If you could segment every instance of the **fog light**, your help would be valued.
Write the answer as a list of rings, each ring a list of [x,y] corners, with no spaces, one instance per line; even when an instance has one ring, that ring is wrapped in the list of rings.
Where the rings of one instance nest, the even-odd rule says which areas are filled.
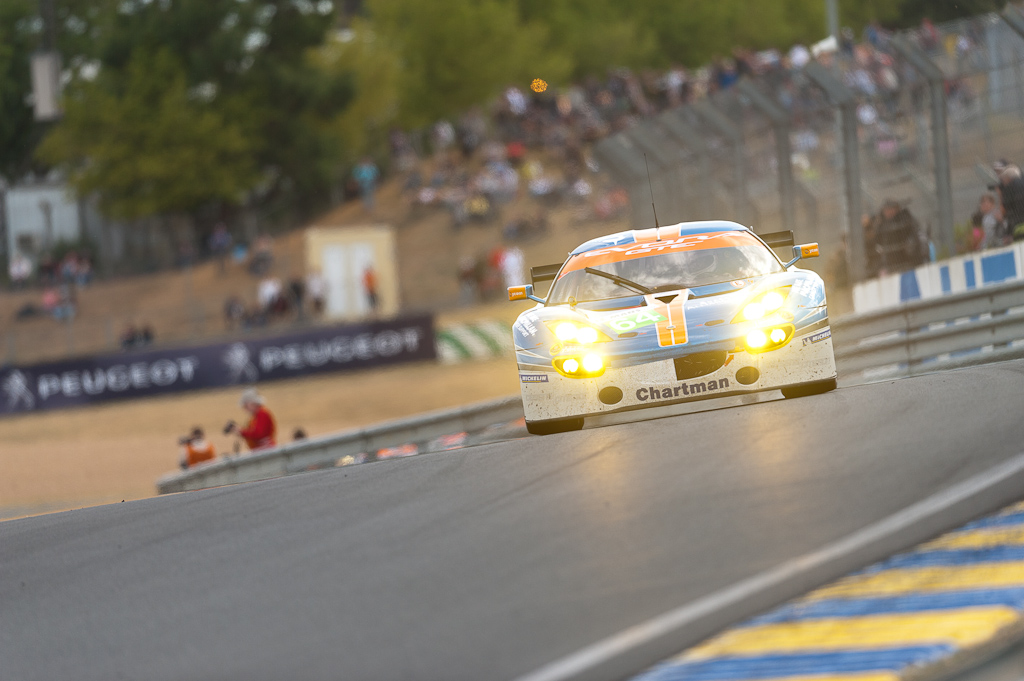
[[[579,363],[576,359],[570,358],[565,361],[563,365],[563,370],[567,373],[571,374],[576,373],[579,369]]]
[[[774,328],[770,334],[770,338],[773,343],[781,343],[786,339],[786,334],[784,330],[780,328]]]
[[[754,330],[747,335],[746,340],[746,344],[753,349],[759,349],[768,344],[768,336],[761,330]]]
[[[584,357],[582,362],[584,370],[590,373],[595,373],[603,369],[603,360],[599,355],[589,354]],[[566,367],[568,367],[568,362],[566,362]]]

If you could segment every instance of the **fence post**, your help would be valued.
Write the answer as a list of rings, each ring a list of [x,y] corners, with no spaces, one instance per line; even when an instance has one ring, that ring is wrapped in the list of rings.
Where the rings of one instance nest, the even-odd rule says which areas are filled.
[[[691,105],[691,109],[699,115],[701,119],[729,140],[733,148],[734,158],[734,180],[736,185],[738,216],[740,222],[749,226],[752,219],[752,213],[747,185],[746,162],[744,152],[742,132],[739,127],[730,122],[724,112],[707,100],[701,100]]]
[[[861,214],[863,209],[856,110],[856,100],[852,91],[846,87],[827,69],[817,62],[812,61],[804,68],[804,72],[818,87],[822,89],[831,103],[839,108],[843,143],[842,147],[847,198],[847,250],[849,266],[853,281],[862,281],[865,277],[865,247]]]
[[[1022,38],[1024,38],[1024,16],[1018,11],[1007,5],[1000,16],[1009,27]],[[1019,60],[1015,58],[1013,60],[1014,81],[1017,97],[1017,110],[1020,115],[1024,115],[1024,108],[1020,104],[1022,95],[1024,95],[1024,81],[1021,74],[1021,65]]]
[[[714,216],[713,196],[712,165],[708,148],[701,134],[684,120],[680,110],[669,110],[657,117],[662,126],[675,140],[691,150],[698,158],[700,167],[699,173],[701,179],[700,202],[703,219],[710,219]]]
[[[902,36],[897,36],[891,43],[893,48],[928,80],[931,111],[932,148],[933,152],[939,240],[950,255],[955,251],[954,221],[952,195],[951,166],[950,162],[946,96],[945,93],[945,76],[941,70],[922,50]]]
[[[750,102],[753,107],[770,120],[772,125],[775,140],[781,209],[785,229],[795,228],[795,191],[792,167],[792,153],[790,141],[790,120],[787,112],[758,90],[749,79],[745,78],[738,83],[738,89]]]

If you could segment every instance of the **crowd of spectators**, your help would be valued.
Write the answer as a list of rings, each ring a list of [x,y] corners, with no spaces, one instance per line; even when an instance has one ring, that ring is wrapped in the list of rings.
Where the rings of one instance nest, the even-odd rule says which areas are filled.
[[[838,37],[812,46],[796,45],[787,51],[734,49],[731,55],[694,70],[675,65],[663,71],[613,68],[604,79],[592,77],[559,90],[530,91],[512,85],[485,110],[477,107],[452,120],[437,120],[424,137],[393,129],[390,139],[392,165],[402,176],[405,198],[416,210],[439,209],[449,213],[454,230],[477,224],[500,224],[506,245],[544,234],[547,208],[568,203],[575,206],[576,223],[583,224],[618,218],[628,210],[628,194],[596,172],[600,169],[588,150],[591,144],[610,134],[630,128],[649,116],[730,90],[743,76],[749,76],[792,115],[795,159],[807,173],[826,136],[834,134],[834,110],[821,90],[801,73],[812,59],[837,69],[843,82],[858,97],[857,114],[863,142],[879,161],[895,163],[913,160],[918,146],[909,142],[909,121],[926,110],[927,92],[925,79],[891,47],[892,33],[871,23],[858,41],[848,28]],[[884,272],[929,258],[930,240],[905,207],[897,210],[888,201],[866,227],[880,239],[869,244],[871,269]],[[908,36],[933,57],[961,65],[975,58],[985,39],[979,22],[966,22],[956,34],[944,34],[927,19]],[[472,279],[482,293],[490,289],[487,283],[501,277],[491,252],[463,261],[458,275],[465,291]],[[946,83],[950,109],[969,106],[975,96],[966,78],[952,78]],[[911,231],[917,233],[918,246],[894,244]],[[738,106],[733,99],[719,99],[721,106]]]

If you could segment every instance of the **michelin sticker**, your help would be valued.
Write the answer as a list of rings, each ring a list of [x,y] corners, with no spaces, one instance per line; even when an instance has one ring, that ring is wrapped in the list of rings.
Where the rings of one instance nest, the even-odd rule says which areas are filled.
[[[805,346],[819,342],[827,339],[831,337],[831,330],[830,329],[808,337],[803,338],[802,346]]]
[[[548,383],[548,376],[545,374],[520,374],[520,378],[522,383]]]

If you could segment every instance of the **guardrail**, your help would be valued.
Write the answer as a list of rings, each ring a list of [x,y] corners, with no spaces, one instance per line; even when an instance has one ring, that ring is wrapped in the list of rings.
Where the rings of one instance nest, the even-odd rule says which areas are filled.
[[[848,385],[878,378],[914,375],[938,370],[1024,357],[1024,329],[1024,281],[1010,283],[903,305],[889,310],[845,317],[832,321],[836,360],[841,380]],[[415,443],[430,452],[430,443],[446,435],[461,433],[479,434],[495,424],[511,422],[523,417],[522,399],[516,396],[375,425],[330,436],[288,444],[274,449],[236,457],[230,457],[161,478],[156,485],[162,494],[268,479],[334,465],[344,457],[367,454],[371,459],[378,450]]]
[[[180,472],[167,475],[158,480],[157,487],[160,494],[195,490],[224,485],[270,479],[314,469],[333,466],[343,457],[364,454],[372,455],[379,450],[409,444],[425,444],[454,433],[480,433],[492,426],[523,418],[523,407],[520,397],[514,396],[384,423],[320,438],[305,440],[242,456],[224,458]]]
[[[837,365],[841,379],[848,382],[886,377],[915,375],[940,370],[1024,357],[1024,345],[1015,342],[1024,340],[1024,282],[1015,281],[1008,284],[989,286],[966,292],[906,304],[887,310],[846,317],[833,321],[832,327]]]

